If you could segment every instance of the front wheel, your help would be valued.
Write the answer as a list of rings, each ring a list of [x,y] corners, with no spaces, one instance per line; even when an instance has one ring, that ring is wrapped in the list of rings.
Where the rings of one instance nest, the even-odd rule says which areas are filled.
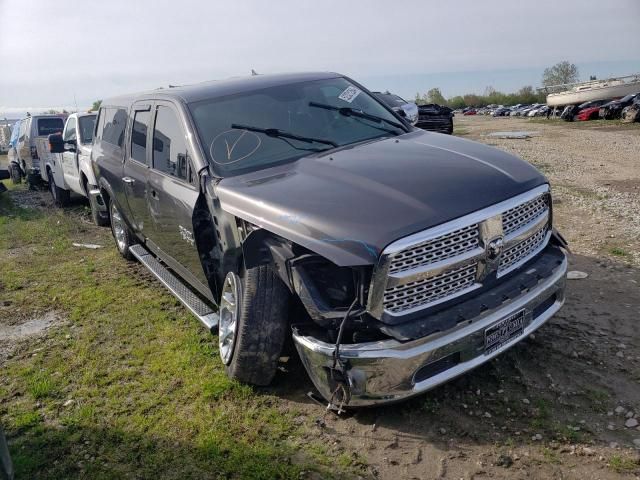
[[[61,188],[56,185],[52,172],[49,170],[47,174],[50,192],[55,205],[59,207],[64,207],[68,205],[70,200],[70,192]]]
[[[289,292],[271,266],[263,265],[246,270],[241,277],[233,272],[229,272],[224,280],[219,309],[219,351],[228,376],[246,383],[257,385],[268,385],[272,380],[277,370],[277,365],[287,334]]]
[[[109,212],[110,210],[111,229],[119,253],[127,260],[133,261],[134,257],[129,248],[133,245],[132,240],[132,235],[122,216],[114,202],[113,199],[110,199],[110,205]]]

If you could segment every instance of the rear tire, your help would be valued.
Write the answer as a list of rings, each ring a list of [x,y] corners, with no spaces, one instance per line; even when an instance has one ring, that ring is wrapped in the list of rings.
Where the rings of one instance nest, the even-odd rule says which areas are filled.
[[[47,173],[49,186],[49,190],[53,199],[54,203],[57,207],[65,207],[69,204],[70,200],[70,192],[59,187],[55,183],[54,177],[50,170]]]
[[[12,163],[9,168],[10,168],[10,173],[12,184],[17,185],[15,184],[20,184],[22,181],[22,174],[18,166]]]
[[[120,212],[112,199],[110,199],[109,208],[111,224],[111,229],[118,251],[126,260],[133,261],[135,258],[129,248],[134,244],[132,240],[133,237]]]
[[[268,385],[276,374],[278,361],[286,338],[288,323],[289,292],[270,265],[262,265],[245,271],[241,279],[234,271],[229,273],[225,279],[220,307],[219,344],[221,356],[228,376],[243,382],[261,386]]]
[[[109,217],[107,213],[101,211],[97,203],[97,199],[89,194],[90,187],[85,179],[83,183],[84,190],[89,201],[91,210],[92,219],[95,224],[102,227],[110,225],[110,221]]]

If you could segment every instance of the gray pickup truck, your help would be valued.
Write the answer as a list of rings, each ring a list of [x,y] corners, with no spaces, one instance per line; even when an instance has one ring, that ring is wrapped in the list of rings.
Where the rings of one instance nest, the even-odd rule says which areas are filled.
[[[495,357],[536,330],[563,305],[567,264],[564,241],[553,227],[551,192],[546,178],[531,165],[503,151],[455,137],[414,128],[357,82],[334,72],[260,76],[199,84],[104,100],[98,115],[91,156],[100,194],[107,206],[117,249],[127,259],[137,258],[195,314],[218,339],[220,356],[230,377],[261,386],[271,382],[290,336],[315,387],[331,405],[356,407],[395,401],[424,392]]]

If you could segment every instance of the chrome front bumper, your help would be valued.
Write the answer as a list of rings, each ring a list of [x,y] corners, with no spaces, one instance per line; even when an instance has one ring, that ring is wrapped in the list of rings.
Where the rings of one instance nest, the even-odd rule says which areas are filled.
[[[343,373],[349,385],[349,406],[367,406],[397,401],[425,392],[462,374],[490,360],[528,336],[548,320],[564,303],[567,263],[566,257],[550,276],[524,294],[485,313],[472,321],[459,324],[456,328],[404,343],[393,339],[381,341],[356,344],[341,344],[340,357],[347,370]],[[304,365],[315,386],[326,400],[330,398],[335,388],[330,377],[335,345],[295,331],[293,335],[295,344]],[[489,353],[484,351],[485,329],[522,310],[525,310],[526,321],[523,333]]]

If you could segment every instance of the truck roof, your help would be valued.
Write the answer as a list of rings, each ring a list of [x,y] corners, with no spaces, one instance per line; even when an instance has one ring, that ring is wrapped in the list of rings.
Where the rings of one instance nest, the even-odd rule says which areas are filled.
[[[165,88],[134,94],[114,97],[103,100],[101,106],[128,106],[135,101],[147,99],[177,99],[185,103],[191,103],[206,99],[219,97],[292,83],[333,78],[341,76],[340,74],[329,72],[309,72],[305,73],[296,73],[245,76],[224,80],[210,81],[189,85]]]

